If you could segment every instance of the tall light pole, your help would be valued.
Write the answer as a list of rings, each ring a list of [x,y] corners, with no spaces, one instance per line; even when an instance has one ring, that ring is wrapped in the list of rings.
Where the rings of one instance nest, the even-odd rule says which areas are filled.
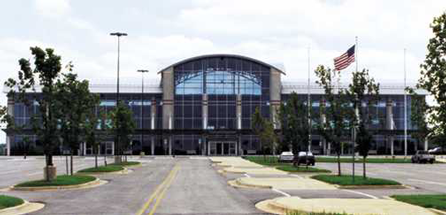
[[[150,71],[148,70],[144,70],[140,69],[142,70],[137,70],[138,73],[139,71],[142,75],[141,96],[141,151],[143,146],[144,140],[144,106],[143,108],[144,104],[144,73],[148,73]]]
[[[117,36],[118,40],[118,48],[117,65],[117,91],[116,102],[116,106],[118,105],[119,99],[119,80],[120,62],[120,37],[123,36],[127,36],[127,33],[117,32],[113,33],[110,33],[110,36]]]

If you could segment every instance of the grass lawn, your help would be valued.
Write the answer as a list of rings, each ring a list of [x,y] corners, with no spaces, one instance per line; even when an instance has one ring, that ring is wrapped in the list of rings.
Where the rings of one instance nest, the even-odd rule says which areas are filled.
[[[140,162],[134,161],[128,161],[126,162],[117,163],[113,163],[110,165],[123,166],[132,166],[141,164]]]
[[[288,172],[306,172],[323,173],[328,173],[332,172],[330,170],[322,169],[311,167],[306,168],[305,166],[296,167],[291,165],[283,165],[285,166],[280,166],[276,167],[277,169],[282,170]]]
[[[285,164],[283,163],[278,162],[278,158],[276,157],[270,156],[266,156],[266,160],[263,156],[247,156],[243,158],[245,159],[258,164],[268,166],[280,166]]]
[[[342,213],[336,213],[320,212],[306,212],[294,211],[290,211],[292,212],[287,212],[286,215],[349,215],[345,213],[340,214]]]
[[[397,199],[396,200],[420,206],[427,208],[434,208],[440,210],[446,211],[446,195],[395,195],[390,197]]]
[[[396,159],[388,158],[367,158],[366,161],[366,163],[411,163],[411,159],[409,158],[405,159],[401,158],[394,158]],[[316,155],[316,162],[335,163],[337,162],[337,158],[333,157],[317,157]],[[346,158],[344,157],[340,159],[341,163],[352,163],[352,158]],[[362,158],[359,158],[359,159],[354,162],[356,163],[361,163],[363,162]]]
[[[93,167],[91,168],[84,169],[77,172],[84,173],[91,173],[102,172],[100,173],[107,172],[112,172],[121,171],[125,169],[122,166],[118,165],[111,164],[113,165],[102,166],[98,166],[98,168]]]
[[[60,175],[54,180],[50,182],[48,182],[44,180],[31,181],[18,184],[16,187],[33,187],[52,186],[59,186],[76,185],[85,183],[90,182],[96,180],[96,178],[92,176],[76,175]]]
[[[353,183],[352,176],[350,175],[344,175],[340,176],[334,175],[315,175],[317,176],[312,176],[312,178],[325,182],[332,184],[336,184],[345,186],[352,185],[400,185],[400,183],[391,180],[376,178],[367,178],[365,179],[361,176],[355,176],[355,180]]]
[[[10,207],[13,207],[24,203],[24,201],[22,199],[10,196],[2,195],[0,195],[0,210],[3,209]]]

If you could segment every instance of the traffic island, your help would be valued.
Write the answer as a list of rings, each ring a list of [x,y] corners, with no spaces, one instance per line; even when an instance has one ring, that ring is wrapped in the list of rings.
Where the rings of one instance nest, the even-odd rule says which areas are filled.
[[[127,167],[135,167],[143,165],[140,163],[142,162],[134,161],[125,161],[127,162],[115,163],[109,164],[112,165]]]
[[[338,186],[343,189],[401,189],[408,188],[397,182],[392,180],[377,178],[364,178],[361,176],[355,176],[354,178],[350,175],[340,175],[342,176],[334,175],[315,175],[310,177],[323,182],[325,182],[330,184],[334,184]]]
[[[426,208],[430,208],[434,209],[439,210],[444,214],[446,214],[446,195],[394,195],[390,197],[392,198],[399,201],[400,201],[415,205],[421,206]]]
[[[244,188],[272,189],[287,190],[331,190],[338,189],[334,186],[317,180],[306,178],[252,178],[244,177],[228,182],[228,184],[235,187]]]
[[[49,182],[45,180],[40,180],[32,181],[21,183],[16,185],[11,188],[12,190],[29,191],[57,190],[78,189],[90,188],[102,185],[108,182],[99,179],[95,177],[86,175],[60,175],[53,180]]]
[[[0,195],[0,215],[11,215],[26,214],[34,212],[43,208],[44,206],[43,204],[39,203],[31,203],[19,198],[10,196],[2,195]]]
[[[245,174],[262,175],[286,175],[289,173],[273,168],[244,168],[234,167],[228,167],[230,168],[225,168],[224,167],[223,172],[228,173]]]
[[[281,197],[275,199],[263,201],[256,204],[256,208],[269,213],[278,214],[290,214],[299,212],[305,214],[305,213],[312,214],[310,213],[345,214],[366,215],[375,214],[398,215],[416,214],[431,215],[437,214],[425,208],[393,200],[383,199],[341,199],[329,198],[307,199],[302,199],[298,197]]]
[[[79,170],[78,173],[87,174],[92,174],[109,173],[115,173],[124,171],[126,169],[122,166],[120,165],[109,165],[105,166],[98,166],[97,168],[95,167]]]
[[[283,166],[279,166],[275,168],[277,169],[292,173],[331,173],[331,171],[329,170],[312,167],[300,166],[296,166],[298,167],[291,165],[285,165]]]

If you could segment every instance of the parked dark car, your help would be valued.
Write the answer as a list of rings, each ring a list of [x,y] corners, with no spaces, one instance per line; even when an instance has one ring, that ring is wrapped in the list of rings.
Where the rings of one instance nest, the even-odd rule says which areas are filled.
[[[302,164],[306,165],[310,165],[314,166],[315,164],[315,158],[312,152],[308,152],[302,151],[300,152],[299,152],[297,156],[294,156],[294,159],[293,164],[298,166]]]
[[[428,162],[432,164],[435,160],[435,157],[432,155],[427,152],[429,151],[424,151],[418,150],[415,155],[413,155],[411,159],[412,163],[428,163]]]

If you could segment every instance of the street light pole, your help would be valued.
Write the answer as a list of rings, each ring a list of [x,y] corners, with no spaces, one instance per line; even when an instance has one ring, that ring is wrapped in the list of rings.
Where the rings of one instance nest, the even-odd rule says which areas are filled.
[[[113,33],[110,33],[110,36],[117,36],[118,40],[118,47],[117,64],[117,91],[116,102],[116,106],[118,105],[119,99],[119,86],[120,80],[119,82],[120,65],[120,37],[123,36],[127,36],[127,33],[117,32]]]
[[[140,69],[142,70],[137,70],[137,72],[140,72],[142,76],[141,99],[141,151],[143,146],[144,140],[144,106],[143,108],[144,104],[144,73],[148,73],[150,71],[148,70],[144,70]]]
[[[118,47],[117,66],[117,88],[116,103],[116,107],[118,107],[119,101],[119,80],[120,62],[120,37],[123,36],[127,36],[127,33],[117,32],[113,33],[110,33],[110,36],[117,36],[118,40]],[[115,144],[117,151],[117,152],[120,156],[122,153],[122,151],[120,145],[120,139],[118,134],[116,137],[116,139],[117,139]],[[121,158],[119,158],[119,161],[121,161]],[[116,155],[116,152],[115,153]]]

